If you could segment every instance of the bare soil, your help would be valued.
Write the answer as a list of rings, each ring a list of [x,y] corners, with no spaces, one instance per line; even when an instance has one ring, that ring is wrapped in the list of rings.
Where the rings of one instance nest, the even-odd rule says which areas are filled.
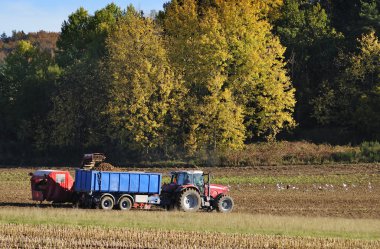
[[[259,176],[263,177],[288,176],[306,176],[311,178],[321,176],[335,176],[366,175],[371,176],[372,182],[349,182],[337,185],[305,184],[286,185],[281,183],[273,184],[253,184],[249,183],[239,184],[231,184],[230,189],[236,205],[234,212],[261,214],[309,216],[360,218],[380,218],[380,164],[358,164],[354,165],[310,165],[288,166],[272,166],[237,168],[202,168],[206,172],[212,172],[215,177],[242,177]],[[30,183],[28,173],[38,169],[33,167],[27,168],[2,167],[0,171],[0,208],[8,208],[14,206],[32,206],[36,204],[31,199]],[[156,172],[167,173],[174,169],[163,168],[140,169],[142,170]],[[123,170],[141,170],[135,168],[117,168]],[[72,173],[74,168],[68,168]]]

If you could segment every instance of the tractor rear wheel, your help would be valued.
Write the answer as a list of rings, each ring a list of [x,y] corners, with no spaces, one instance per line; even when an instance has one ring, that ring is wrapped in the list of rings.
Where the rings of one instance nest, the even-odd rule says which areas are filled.
[[[111,196],[107,195],[105,196],[103,196],[100,201],[100,207],[104,210],[109,210],[113,209],[114,203],[113,198]]]
[[[187,212],[194,212],[198,211],[201,205],[201,199],[199,194],[196,190],[192,189],[188,189],[188,190],[183,191],[179,196],[177,205],[180,210]]]
[[[228,213],[232,211],[233,210],[234,202],[232,198],[230,196],[226,195],[223,195],[219,197],[216,202],[216,210],[219,212],[224,213]]]
[[[125,211],[130,210],[132,206],[132,202],[130,198],[126,197],[123,197],[119,202],[119,209]]]

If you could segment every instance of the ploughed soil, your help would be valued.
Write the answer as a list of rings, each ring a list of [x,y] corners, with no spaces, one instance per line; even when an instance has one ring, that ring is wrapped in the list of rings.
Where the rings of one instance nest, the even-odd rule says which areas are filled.
[[[269,166],[234,168],[198,168],[206,172],[212,172],[215,179],[228,178],[234,179],[229,185],[231,190],[230,194],[233,198],[235,203],[234,212],[261,214],[309,216],[324,216],[354,218],[380,218],[380,164],[350,164],[348,165],[307,165],[285,166]],[[3,167],[0,170],[0,208],[8,208],[14,206],[33,206],[37,204],[31,200],[30,183],[28,173],[38,169],[34,167],[25,168]],[[122,170],[160,172],[166,177],[170,171],[179,169],[169,168],[122,168],[112,167],[112,170]],[[316,181],[314,184],[313,179],[319,179],[325,177],[333,179],[341,177],[348,182],[326,182]],[[289,183],[277,181],[275,179],[290,179],[288,178],[300,177],[308,180]],[[261,177],[267,183],[249,182],[249,177]],[[73,175],[74,168],[67,168]],[[47,203],[40,206],[51,206]],[[369,181],[362,181],[368,177]],[[265,180],[274,178],[272,181]]]

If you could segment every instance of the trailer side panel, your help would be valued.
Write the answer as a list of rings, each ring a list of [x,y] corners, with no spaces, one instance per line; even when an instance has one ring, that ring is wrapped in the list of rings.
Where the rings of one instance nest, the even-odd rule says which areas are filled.
[[[120,193],[143,194],[160,194],[161,189],[162,175],[158,173],[130,172],[119,172],[97,171],[92,171],[77,169],[75,176],[75,191],[80,192],[89,193],[93,192],[110,193]]]

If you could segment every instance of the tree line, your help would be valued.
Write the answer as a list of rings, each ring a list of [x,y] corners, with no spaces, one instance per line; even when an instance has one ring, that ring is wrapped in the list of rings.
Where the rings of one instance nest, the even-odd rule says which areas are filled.
[[[21,36],[0,64],[0,160],[5,161],[15,158],[42,158],[97,150],[106,152],[115,157],[132,159],[190,157],[198,153],[242,149],[245,144],[261,141],[274,141],[278,136],[295,138],[299,130],[325,128],[351,135],[349,141],[378,139],[380,119],[379,45],[378,36],[380,7],[377,1],[338,0],[330,1],[281,0],[274,1],[227,0],[171,0],[158,15],[147,17],[130,5],[124,10],[114,4],[110,4],[91,15],[81,7],[64,21],[53,52]],[[6,44],[10,39],[2,34],[1,41]]]

